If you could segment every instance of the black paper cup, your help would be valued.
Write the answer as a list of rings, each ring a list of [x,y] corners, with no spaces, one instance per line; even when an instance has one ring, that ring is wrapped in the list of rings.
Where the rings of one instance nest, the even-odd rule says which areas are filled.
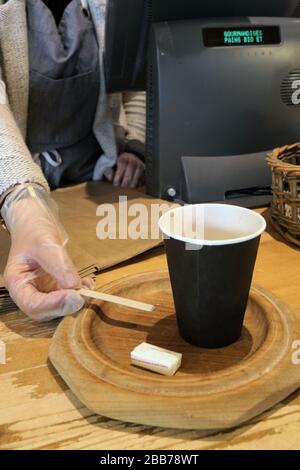
[[[197,346],[207,348],[218,348],[227,346],[238,340],[241,334],[260,238],[266,227],[266,223],[263,217],[255,212],[241,207],[222,204],[201,204],[180,207],[167,212],[160,218],[159,226],[164,236],[170,277],[174,299],[179,332],[186,341]]]

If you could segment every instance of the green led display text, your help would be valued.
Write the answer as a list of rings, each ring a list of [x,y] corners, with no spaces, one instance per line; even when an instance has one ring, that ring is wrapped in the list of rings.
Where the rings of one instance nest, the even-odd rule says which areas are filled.
[[[224,33],[224,44],[259,44],[263,44],[264,40],[263,30],[259,29],[255,29],[257,30],[225,30]]]

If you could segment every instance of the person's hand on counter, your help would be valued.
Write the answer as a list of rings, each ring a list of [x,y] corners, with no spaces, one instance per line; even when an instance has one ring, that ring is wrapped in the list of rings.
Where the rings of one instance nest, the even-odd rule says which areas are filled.
[[[76,312],[82,308],[85,300],[74,290],[84,285],[92,289],[92,283],[91,279],[81,280],[65,248],[68,238],[56,215],[53,201],[46,191],[36,186],[27,185],[14,190],[7,196],[1,211],[4,220],[11,235],[11,247],[7,264],[4,275],[6,285],[11,297],[20,309],[31,318],[37,321],[48,321],[58,317],[62,317]]]
[[[132,153],[124,152],[118,158],[116,168],[109,168],[104,174],[107,180],[116,186],[119,186],[123,188],[135,188],[140,186],[144,184],[145,178],[145,165],[143,161],[138,157]]]

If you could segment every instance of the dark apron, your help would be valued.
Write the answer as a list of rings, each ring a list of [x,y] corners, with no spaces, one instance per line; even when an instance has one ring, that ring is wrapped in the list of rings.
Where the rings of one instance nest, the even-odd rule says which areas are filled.
[[[98,45],[92,21],[82,8],[81,0],[73,0],[68,4],[57,27],[52,13],[41,0],[27,0],[28,30],[30,77],[28,117],[27,144],[31,152],[40,162],[45,175],[51,187],[58,187],[70,183],[86,181],[92,179],[94,167],[102,152],[92,130],[99,94],[100,77]]]

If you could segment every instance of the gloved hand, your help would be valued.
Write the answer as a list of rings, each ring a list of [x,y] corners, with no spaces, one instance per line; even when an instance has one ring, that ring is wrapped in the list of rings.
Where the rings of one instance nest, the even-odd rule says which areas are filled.
[[[2,216],[11,235],[11,247],[4,277],[6,285],[11,297],[21,310],[31,318],[38,321],[46,321],[74,313],[82,308],[84,304],[83,298],[74,290],[85,285],[92,289],[92,282],[89,278],[82,283],[74,266],[65,249],[68,238],[55,213],[54,202],[46,191],[36,185],[20,185],[7,196],[1,211]]]

